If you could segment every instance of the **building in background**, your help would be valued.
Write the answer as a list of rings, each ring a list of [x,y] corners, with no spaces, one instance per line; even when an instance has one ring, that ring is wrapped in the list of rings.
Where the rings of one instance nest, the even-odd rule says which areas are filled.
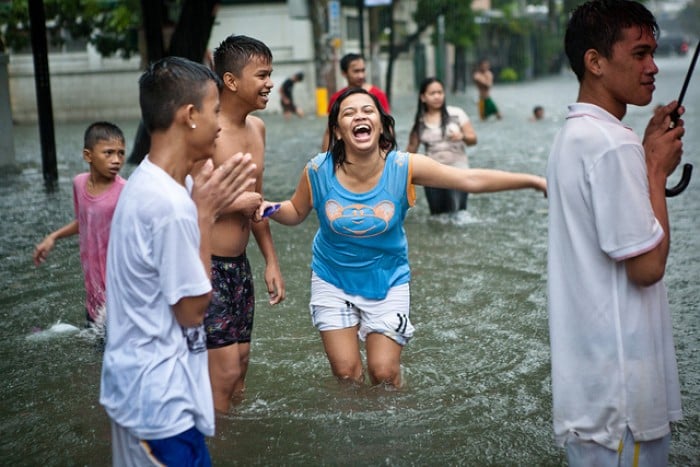
[[[278,90],[284,77],[301,70],[307,78],[295,90],[295,97],[307,115],[326,108],[325,95],[317,89],[327,89],[328,95],[344,84],[338,65],[338,59],[348,52],[362,52],[366,59],[370,81],[385,89],[389,54],[388,50],[389,24],[393,24],[395,44],[417,30],[412,15],[418,0],[402,0],[394,6],[393,23],[385,0],[366,0],[362,6],[358,0],[337,0],[333,18],[329,16],[330,8],[325,11],[320,36],[314,35],[314,23],[309,5],[316,3],[305,0],[222,0],[208,44],[211,51],[229,34],[245,34],[263,41],[271,48],[274,60],[273,80],[276,84],[268,108],[260,113],[281,113]],[[138,101],[138,78],[142,71],[142,61],[138,56],[125,60],[118,57],[103,57],[85,41],[68,41],[61,48],[50,48],[49,62],[54,117],[56,121],[74,121],[136,118],[140,116]],[[13,122],[18,123],[37,122],[37,112],[33,62],[30,50],[9,53],[8,75]],[[410,50],[402,50],[394,60],[391,87],[393,94],[414,93],[418,81],[427,74],[435,74],[435,48],[430,39],[432,30],[428,28]]]

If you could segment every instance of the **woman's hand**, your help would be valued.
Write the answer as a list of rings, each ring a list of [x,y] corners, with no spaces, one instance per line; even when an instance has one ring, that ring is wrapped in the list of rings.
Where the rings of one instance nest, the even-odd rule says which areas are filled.
[[[265,218],[270,217],[280,209],[280,203],[275,203],[268,201],[263,200],[259,206],[253,217],[253,221],[259,222]]]

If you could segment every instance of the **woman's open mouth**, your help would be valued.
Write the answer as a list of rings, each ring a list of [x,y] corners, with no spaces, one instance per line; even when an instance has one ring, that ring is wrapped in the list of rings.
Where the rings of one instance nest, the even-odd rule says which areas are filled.
[[[362,141],[366,141],[370,139],[372,131],[369,125],[365,124],[361,124],[356,126],[352,129],[352,133],[356,140]]]

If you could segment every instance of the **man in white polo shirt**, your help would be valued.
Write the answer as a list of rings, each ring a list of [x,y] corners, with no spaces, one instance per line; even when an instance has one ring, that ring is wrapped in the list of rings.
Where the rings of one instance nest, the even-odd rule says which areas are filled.
[[[671,422],[681,419],[680,393],[668,302],[663,279],[670,245],[670,232],[665,193],[666,179],[681,161],[683,121],[670,131],[670,115],[677,105],[675,101],[656,111],[645,132],[644,142],[621,122],[628,104],[643,106],[651,102],[657,68],[653,58],[658,27],[653,15],[640,3],[628,0],[592,0],[578,7],[571,16],[565,36],[565,50],[580,84],[577,103],[570,105],[567,120],[557,136],[550,155],[547,173],[549,210],[548,298],[552,367],[553,419],[556,443],[565,447],[570,466],[667,465]]]

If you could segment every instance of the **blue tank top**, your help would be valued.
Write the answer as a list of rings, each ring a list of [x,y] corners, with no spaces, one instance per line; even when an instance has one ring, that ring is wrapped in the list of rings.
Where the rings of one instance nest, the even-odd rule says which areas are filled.
[[[311,190],[312,201],[319,220],[319,229],[315,235],[312,247],[312,270],[322,279],[350,294],[372,299],[385,299],[390,287],[409,282],[408,246],[403,224],[407,211],[415,202],[415,188],[409,181],[411,170],[411,161],[408,153],[392,151],[388,154],[382,176],[375,187],[364,193],[354,193],[344,188],[336,179],[331,154],[320,153],[307,163],[307,174]]]

